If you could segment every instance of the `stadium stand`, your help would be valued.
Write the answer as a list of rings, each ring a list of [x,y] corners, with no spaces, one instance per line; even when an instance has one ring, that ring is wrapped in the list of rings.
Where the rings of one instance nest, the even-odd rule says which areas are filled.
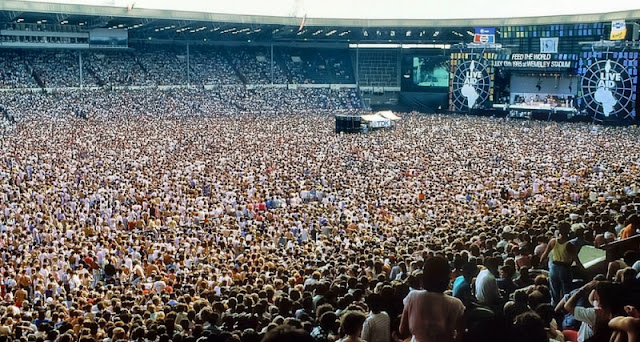
[[[325,59],[320,52],[316,50],[298,49],[294,50],[288,50],[282,51],[282,58],[291,76],[292,83],[305,84],[313,83],[330,84],[332,83],[326,63]]]
[[[142,49],[137,51],[135,55],[136,62],[142,70],[145,77],[145,84],[158,85],[183,85],[187,83],[186,77],[187,73],[186,68],[186,54],[183,48],[181,49],[169,47],[157,47],[152,49]]]
[[[84,61],[83,66],[83,70],[87,76],[89,85],[120,85],[124,86],[135,85],[149,85],[145,80],[145,75],[143,71],[136,62],[136,58],[132,53],[122,52],[101,51],[93,53],[83,53]]]
[[[42,86],[51,88],[68,87],[78,87],[80,83],[79,78],[79,66],[77,53],[60,51],[42,51],[30,53],[26,55],[26,62],[30,65],[34,72],[42,81]]]
[[[236,48],[227,50],[237,70],[246,77],[248,83],[255,84],[266,84],[271,83],[271,62],[270,51],[265,48]],[[273,73],[273,83],[280,84],[286,84],[288,81],[286,74],[281,65],[274,58]]]
[[[27,64],[25,57],[26,53],[19,51],[4,51],[0,57],[0,87],[5,88],[14,88],[35,87],[36,85],[31,74],[31,69]]]
[[[241,81],[233,68],[221,52],[210,48],[208,49],[203,48],[199,49],[192,48],[190,58],[191,76],[191,83],[196,84],[219,85],[241,84]]]
[[[166,48],[152,46],[139,48],[133,51],[82,51],[84,82],[84,86],[100,86],[104,85],[131,86],[186,85],[186,50],[182,48]],[[265,49],[225,48],[211,48],[193,47],[190,54],[191,84],[224,85],[242,84],[241,76],[249,84],[270,84],[270,59]],[[6,66],[2,74],[4,88],[45,87],[55,88],[80,86],[78,52],[58,51],[5,51],[0,56],[0,63]],[[326,51],[314,49],[303,49],[294,56],[289,49],[281,48],[276,50],[277,55],[274,67],[275,84],[291,83],[310,84],[349,84],[355,82],[351,65],[346,51]],[[38,84],[35,77],[27,70],[33,70],[42,83]],[[290,81],[287,72],[291,75]]]

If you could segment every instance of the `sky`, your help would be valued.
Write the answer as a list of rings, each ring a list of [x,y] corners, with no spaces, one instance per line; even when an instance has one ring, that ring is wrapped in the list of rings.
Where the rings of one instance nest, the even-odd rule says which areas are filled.
[[[293,17],[322,18],[385,19],[445,19],[530,17],[556,15],[601,13],[632,10],[640,10],[640,0],[616,0],[612,1],[600,0],[452,0],[300,0],[22,0],[28,1],[81,4],[126,7],[134,2],[134,8],[158,9],[190,11],[213,13]]]

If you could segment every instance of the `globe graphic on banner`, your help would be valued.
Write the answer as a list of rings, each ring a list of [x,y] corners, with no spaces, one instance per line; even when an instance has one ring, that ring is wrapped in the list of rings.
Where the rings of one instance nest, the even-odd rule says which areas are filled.
[[[490,86],[490,76],[486,66],[489,64],[483,59],[477,60],[468,60],[458,65],[453,77],[452,86],[452,92],[453,96],[452,101],[454,109],[459,111],[471,109],[482,105],[489,98]]]
[[[633,82],[625,67],[617,61],[609,59],[597,60],[593,63],[587,66],[582,79],[582,86],[583,100],[588,111],[593,114],[594,119],[601,120],[611,117],[616,117],[620,119],[625,119],[632,115],[632,109]]]

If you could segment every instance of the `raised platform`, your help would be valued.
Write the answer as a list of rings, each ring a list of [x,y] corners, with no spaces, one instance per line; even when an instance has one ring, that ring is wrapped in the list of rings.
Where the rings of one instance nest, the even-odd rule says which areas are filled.
[[[575,108],[567,107],[561,107],[553,106],[549,104],[512,104],[514,105],[508,104],[494,104],[492,108],[505,110],[528,111],[535,111],[556,112],[573,113],[577,113],[577,110]]]

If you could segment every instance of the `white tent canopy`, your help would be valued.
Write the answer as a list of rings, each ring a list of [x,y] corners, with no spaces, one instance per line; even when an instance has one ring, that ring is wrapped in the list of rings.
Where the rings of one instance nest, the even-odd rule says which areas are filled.
[[[377,114],[366,114],[361,116],[362,120],[368,122],[370,127],[375,128],[391,127],[391,120],[384,117],[376,113]]]
[[[401,119],[391,111],[389,110],[385,111],[380,111],[376,113],[376,114],[392,121],[396,121]]]
[[[362,120],[370,122],[384,121],[388,121],[389,120],[382,116],[381,116],[376,113],[377,114],[367,114],[361,115]]]

